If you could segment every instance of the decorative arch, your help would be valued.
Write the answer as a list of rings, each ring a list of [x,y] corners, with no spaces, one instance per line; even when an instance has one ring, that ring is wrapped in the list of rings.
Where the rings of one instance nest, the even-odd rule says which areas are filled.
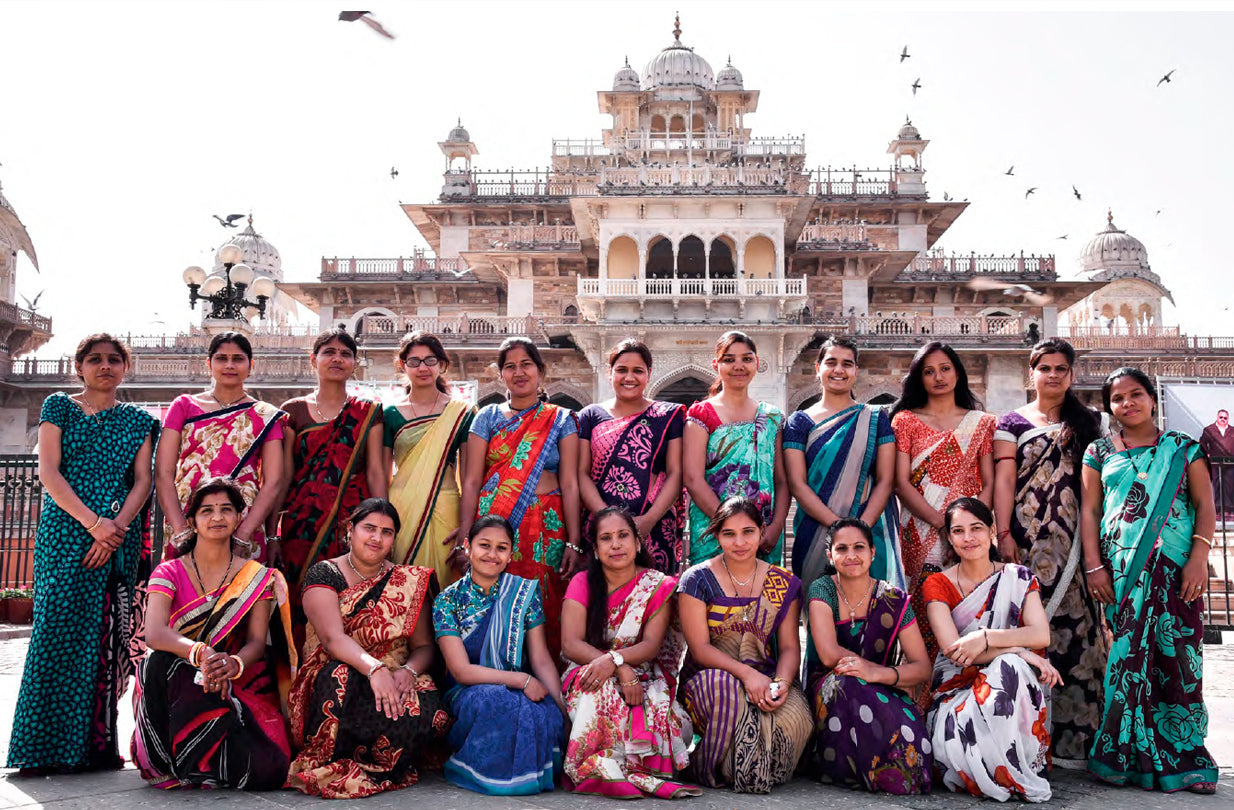
[[[662,375],[650,382],[647,387],[647,396],[653,398],[664,388],[674,383],[689,377],[693,377],[707,382],[708,386],[716,377],[714,370],[694,363],[688,363]]]
[[[876,392],[867,392],[866,404],[891,406],[899,397],[899,393],[886,390]]]
[[[478,399],[477,404],[477,408],[482,408],[492,404],[501,404],[506,401],[506,397],[499,393],[493,393]]]
[[[392,323],[392,332],[401,332],[402,326],[402,318],[392,310],[384,307],[367,307],[355,313],[350,319],[340,319],[336,320],[335,326],[345,326],[347,331],[354,336],[361,335],[364,330],[358,326],[363,318],[370,317],[388,318]]]
[[[555,401],[559,398],[569,398],[582,405],[590,404],[593,400],[592,392],[586,390],[581,387],[566,381],[554,381],[545,386],[545,391],[551,401]]]
[[[648,247],[645,277],[652,279],[673,278],[675,264],[674,260],[675,248],[673,240],[664,234],[658,234],[648,239]]]
[[[499,402],[505,401],[507,392],[503,383],[499,380],[497,381],[483,382],[478,385],[477,390],[477,402],[481,404],[489,404],[494,401]]]
[[[774,240],[762,233],[751,236],[742,247],[744,258],[743,265],[745,277],[753,279],[768,279],[777,277],[777,253]]]
[[[628,235],[623,234],[615,236],[608,244],[607,254],[606,274],[608,278],[634,279],[638,277],[640,257],[638,246],[634,238]]]

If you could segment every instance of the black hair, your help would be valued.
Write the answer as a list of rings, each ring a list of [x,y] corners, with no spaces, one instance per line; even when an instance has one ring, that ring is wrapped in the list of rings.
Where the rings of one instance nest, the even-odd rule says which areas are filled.
[[[639,355],[649,370],[652,366],[652,354],[648,346],[640,340],[628,338],[623,340],[611,349],[607,357],[610,371],[620,356],[627,353],[634,353]]]
[[[587,568],[588,600],[585,629],[585,641],[596,649],[607,650],[610,642],[605,638],[609,608],[607,598],[603,598],[608,587],[603,567],[596,552],[600,521],[613,515],[624,520],[635,538],[636,546],[635,565],[653,569],[654,564],[638,533],[633,515],[624,506],[609,506],[592,515],[588,533],[592,551],[589,556]]]
[[[996,541],[995,518],[991,509],[982,501],[973,497],[961,497],[947,506],[943,513],[944,523],[941,531],[944,538],[950,542],[950,534],[954,514],[959,511],[968,512],[990,528],[990,546],[989,557],[991,561],[1001,561],[1001,556]]]
[[[1069,385],[1060,408],[1059,419],[1062,425],[1059,436],[1059,445],[1077,461],[1087,447],[1100,436],[1100,420],[1092,410],[1083,404],[1075,393],[1073,388]],[[1076,358],[1075,348],[1067,341],[1057,337],[1039,341],[1032,349],[1029,360],[1029,367],[1034,369],[1047,354],[1063,354],[1074,373]]]
[[[467,541],[471,542],[479,533],[485,529],[494,527],[499,528],[504,532],[512,545],[513,547],[514,539],[514,531],[507,519],[499,514],[489,513],[480,517],[471,525],[467,537]]]
[[[743,514],[750,518],[761,531],[765,526],[761,509],[755,501],[746,497],[737,496],[728,499],[721,503],[713,515],[706,529],[705,533],[718,541],[719,533],[727,520],[739,514]]]
[[[873,528],[858,518],[844,517],[838,519],[831,524],[823,538],[828,557],[823,566],[822,575],[832,575],[838,573],[829,559],[834,540],[839,531],[846,528],[855,528],[859,530],[869,545],[872,554],[875,554]]]
[[[971,392],[966,370],[959,356],[952,347],[939,341],[931,341],[919,349],[913,357],[902,385],[901,395],[892,407],[891,416],[905,410],[911,410],[924,407],[928,402],[928,396],[923,379],[925,360],[932,353],[941,352],[946,355],[956,371],[957,381],[953,394],[955,403],[958,407],[968,410],[982,410],[982,404]]]
[[[371,497],[362,501],[352,512],[348,518],[348,522],[353,525],[373,514],[380,514],[392,519],[395,533],[401,532],[401,521],[397,509],[385,498]]]
[[[222,493],[226,494],[229,502],[239,515],[247,506],[242,490],[234,479],[224,476],[216,476],[205,480],[192,490],[186,502],[184,514],[190,526],[194,528],[195,518],[205,498],[210,495]],[[194,550],[198,537],[194,530],[181,546],[181,553],[186,554]]]
[[[316,356],[322,348],[332,341],[337,341],[350,350],[355,355],[359,352],[357,341],[344,328],[339,328],[319,334],[312,347],[312,355]]]
[[[432,333],[420,331],[414,331],[405,335],[400,342],[397,356],[399,361],[405,363],[412,348],[419,346],[427,348],[438,361],[441,371],[436,378],[435,383],[438,390],[443,393],[449,393],[448,386],[444,378],[444,373],[449,366],[449,357],[439,338]],[[410,384],[406,388],[410,393]]]
[[[1116,369],[1109,374],[1103,384],[1101,391],[1104,410],[1112,415],[1111,400],[1111,394],[1114,383],[1122,377],[1130,377],[1141,385],[1153,400],[1154,405],[1153,416],[1155,417],[1159,402],[1157,390],[1150,377],[1143,371],[1134,367],[1124,366]]]
[[[859,353],[859,349],[857,343],[850,337],[842,335],[828,337],[821,345],[818,351],[816,362],[816,366],[822,363],[828,350],[832,348],[843,348],[851,351],[853,355],[854,363],[858,363]]]
[[[715,346],[715,359],[719,360],[731,346],[737,343],[741,343],[749,347],[750,351],[756,355],[758,350],[755,343],[751,337],[742,331],[730,330],[721,335]],[[715,396],[722,391],[722,381],[717,372],[716,379],[709,388],[708,392],[709,396]]]
[[[248,338],[241,333],[233,331],[226,331],[215,335],[208,344],[208,357],[212,358],[225,344],[230,343],[236,345],[251,363],[253,356],[252,346]]]
[[[104,343],[111,343],[123,360],[126,369],[130,366],[131,358],[127,345],[121,340],[105,332],[90,334],[81,340],[76,349],[74,357],[76,366],[80,367],[87,355],[91,353],[96,345]],[[85,379],[78,372],[79,379]]]
[[[504,366],[509,352],[515,349],[522,349],[529,357],[537,367],[540,373],[542,386],[544,378],[547,372],[547,367],[539,350],[531,340],[525,337],[512,337],[505,340],[499,348],[497,365],[499,373]],[[548,401],[547,393],[541,388],[537,397],[542,401]]]

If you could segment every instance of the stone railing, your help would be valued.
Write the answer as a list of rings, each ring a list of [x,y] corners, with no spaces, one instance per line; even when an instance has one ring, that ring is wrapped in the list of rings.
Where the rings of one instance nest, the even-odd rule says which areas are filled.
[[[805,180],[797,173],[781,168],[742,166],[716,166],[704,164],[699,166],[637,166],[617,168],[602,168],[599,173],[597,188],[601,194],[616,194],[629,193],[632,189],[642,193],[650,189],[668,189],[684,192],[720,193],[726,189],[778,193],[804,193]]]
[[[863,224],[831,224],[813,223],[804,226],[798,238],[797,245],[798,250],[864,250],[887,249],[887,247],[876,244],[870,239],[867,227]]]
[[[128,335],[122,337],[135,355],[146,354],[193,354],[204,358],[212,336],[202,331],[196,330],[188,333],[153,335]],[[249,336],[250,340],[257,354],[272,352],[297,352],[310,350],[321,329],[314,324],[306,325],[272,327],[258,330]]]
[[[141,383],[179,383],[204,382],[210,379],[209,369],[203,357],[180,356],[176,357],[146,356],[135,354],[125,381]],[[308,356],[289,357],[259,357],[255,362],[250,379],[255,384],[274,382],[295,382],[315,379]],[[13,363],[10,380],[42,383],[75,380],[74,365],[72,357],[49,360],[24,359]]]
[[[0,301],[0,322],[8,322],[22,325],[38,331],[52,333],[52,319],[38,314],[31,310],[25,309],[8,302]]]
[[[387,259],[375,258],[321,258],[321,281],[346,280],[383,280],[387,279],[426,280],[454,280],[471,272],[460,258],[444,258],[420,256]]]
[[[1131,332],[1124,330],[1119,331],[1098,327],[1060,326],[1059,336],[1066,339],[1079,349],[1098,351],[1129,351],[1141,353],[1147,350],[1183,353],[1192,352],[1223,352],[1234,355],[1234,337],[1224,336],[1194,336],[1182,334],[1179,327],[1151,327]]]
[[[1210,378],[1227,380],[1234,377],[1234,359],[1168,358],[1137,358],[1133,361],[1120,357],[1085,356],[1078,359],[1074,369],[1077,381],[1087,386],[1100,385],[1111,371],[1122,366],[1131,365],[1140,369],[1151,377]]]
[[[522,250],[572,248],[578,248],[580,244],[576,226],[558,224],[552,225],[513,225],[503,229],[482,229],[492,248]]]
[[[617,298],[628,297],[645,298],[650,300],[659,299],[698,297],[703,298],[764,297],[798,298],[806,295],[806,277],[774,279],[696,279],[686,278],[642,279],[578,278],[578,297],[597,298]]]
[[[862,336],[863,345],[879,345],[888,341],[899,344],[908,339],[920,344],[936,338],[953,340],[959,338],[987,339],[993,337],[1012,339],[1018,342],[1024,339],[1027,323],[1018,317],[1002,316],[938,316],[920,315],[904,312],[840,318],[819,324],[827,329]]]
[[[948,256],[934,253],[918,257],[900,274],[900,278],[908,280],[947,280],[957,278],[966,278],[976,275],[1003,275],[1011,277],[1008,281],[1020,278],[1029,278],[1043,280],[1051,280],[1057,277],[1054,256],[1027,256],[1023,254],[1007,256],[952,255]]]
[[[897,188],[894,174],[891,170],[869,169],[844,169],[820,168],[810,172],[807,193],[817,197],[888,197],[897,195]]]
[[[429,317],[412,317],[397,319],[388,317],[367,315],[362,317],[356,329],[358,341],[365,347],[396,345],[407,332],[418,331],[428,332],[440,337],[447,346],[456,343],[478,344],[498,343],[511,335],[529,335],[538,333],[540,320],[534,317],[523,317],[472,315]]]

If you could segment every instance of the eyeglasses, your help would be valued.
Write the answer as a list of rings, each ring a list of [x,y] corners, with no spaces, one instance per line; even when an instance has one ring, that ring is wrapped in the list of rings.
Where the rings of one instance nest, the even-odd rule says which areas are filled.
[[[435,367],[440,363],[439,359],[435,356],[430,356],[423,358],[413,357],[402,361],[407,368],[413,369],[417,368],[422,364],[430,368]]]

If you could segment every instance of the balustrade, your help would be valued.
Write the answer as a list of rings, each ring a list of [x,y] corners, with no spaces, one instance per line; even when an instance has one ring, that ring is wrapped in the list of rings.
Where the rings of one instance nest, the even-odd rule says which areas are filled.
[[[578,279],[578,296],[583,297],[628,298],[707,297],[766,296],[789,297],[801,297],[805,295],[806,283],[804,277],[776,279],[726,279],[704,278]]]
[[[947,277],[981,275],[998,275],[1052,277],[1056,276],[1054,256],[1004,256],[952,255],[930,254],[916,258],[901,276]]]
[[[470,272],[460,258],[445,258],[422,256],[413,256],[388,259],[372,258],[331,258],[323,257],[321,261],[321,276],[323,280],[352,276],[363,278],[368,277],[398,277],[412,275],[442,275],[448,273],[458,276]]]

